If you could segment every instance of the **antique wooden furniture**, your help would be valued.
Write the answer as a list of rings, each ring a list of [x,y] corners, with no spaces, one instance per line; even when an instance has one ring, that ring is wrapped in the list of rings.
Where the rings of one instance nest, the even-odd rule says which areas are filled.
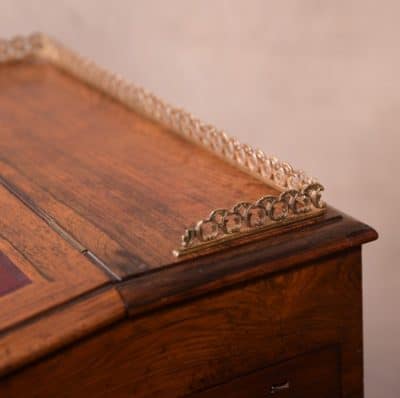
[[[40,34],[0,43],[0,242],[0,398],[137,397],[362,397],[363,391],[361,264],[361,244],[376,239],[376,231],[321,202],[322,186],[285,163],[255,151],[142,90],[111,75]],[[196,224],[215,208],[211,216]]]

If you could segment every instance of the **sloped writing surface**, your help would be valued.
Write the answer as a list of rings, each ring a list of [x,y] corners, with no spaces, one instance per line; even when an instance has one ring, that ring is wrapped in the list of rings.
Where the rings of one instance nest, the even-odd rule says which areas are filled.
[[[109,283],[109,277],[92,263],[85,256],[49,227],[49,225],[4,187],[0,183],[0,292],[0,334],[5,330],[18,324],[43,312],[68,302],[79,296]],[[0,355],[4,353],[0,349]]]
[[[44,211],[50,214],[64,228],[111,269],[123,277],[148,271],[176,261],[171,251],[178,246],[184,229],[205,216],[213,209],[223,207],[227,208],[242,200],[256,200],[266,194],[278,194],[275,189],[222,160],[209,152],[169,131],[157,123],[152,122],[49,64],[24,62],[0,66],[0,117],[3,123],[0,132],[1,147],[0,174]]]

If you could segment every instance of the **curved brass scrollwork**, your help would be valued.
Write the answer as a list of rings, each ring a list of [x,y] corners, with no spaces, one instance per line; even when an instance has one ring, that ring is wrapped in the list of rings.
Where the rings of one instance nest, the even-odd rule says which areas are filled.
[[[190,248],[201,248],[201,246],[212,241],[224,240],[228,237],[236,234],[256,232],[260,229],[292,219],[296,219],[297,216],[312,213],[319,209],[323,209],[325,205],[321,198],[321,193],[324,189],[322,185],[318,183],[311,183],[300,190],[290,189],[283,192],[279,195],[275,196],[268,195],[261,198],[254,203],[246,202],[237,203],[232,209],[218,209],[211,212],[209,217],[198,222],[194,227],[186,229],[182,238],[181,253]],[[179,256],[179,250],[174,253]]]

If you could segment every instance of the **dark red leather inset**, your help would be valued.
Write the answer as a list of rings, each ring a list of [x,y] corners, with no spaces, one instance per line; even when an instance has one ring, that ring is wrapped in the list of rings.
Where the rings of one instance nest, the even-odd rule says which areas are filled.
[[[0,252],[0,297],[11,292],[28,284],[31,283],[30,279],[16,267],[8,257],[4,253]]]

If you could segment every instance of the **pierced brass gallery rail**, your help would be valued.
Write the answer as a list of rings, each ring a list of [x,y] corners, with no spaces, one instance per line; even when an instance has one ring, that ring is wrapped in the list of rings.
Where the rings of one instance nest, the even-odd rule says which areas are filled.
[[[241,238],[245,235],[260,233],[272,228],[319,215],[324,211],[325,205],[321,199],[322,185],[318,183],[313,183],[299,190],[292,189],[284,191],[278,196],[267,195],[253,203],[249,202],[240,202],[231,209],[218,209],[211,212],[208,218],[200,221],[192,228],[187,229],[182,237],[181,248],[174,251],[174,255],[178,256],[191,253],[200,249],[213,246],[229,240]]]
[[[31,58],[41,59],[51,63],[124,104],[126,106],[157,122],[199,145],[203,146],[211,152],[279,190],[281,194],[275,197],[269,196],[260,199],[254,203],[242,202],[230,209],[214,210],[207,219],[200,221],[193,227],[186,230],[183,235],[181,247],[173,252],[176,256],[202,249],[207,246],[248,234],[258,233],[263,230],[320,214],[324,206],[321,200],[321,192],[323,188],[315,179],[307,177],[304,172],[295,169],[289,164],[240,142],[223,131],[203,122],[184,110],[172,106],[151,93],[98,66],[93,62],[75,53],[49,37],[39,33],[24,37],[16,37],[10,40],[0,40],[0,63],[15,62]]]

